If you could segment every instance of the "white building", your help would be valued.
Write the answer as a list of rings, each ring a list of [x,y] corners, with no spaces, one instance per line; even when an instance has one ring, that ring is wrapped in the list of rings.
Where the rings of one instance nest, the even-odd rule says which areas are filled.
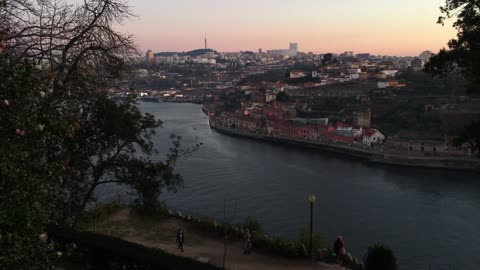
[[[291,79],[300,78],[308,76],[308,73],[304,71],[291,71],[289,76],[290,76]]]
[[[434,55],[431,51],[427,50],[427,51],[422,52],[419,56],[418,58],[422,60],[424,62],[428,62],[433,55]]]
[[[281,49],[271,50],[267,50],[267,55],[274,56],[285,56],[294,57],[297,55],[298,51],[298,43],[290,43],[289,48],[290,49]]]
[[[390,77],[391,77],[395,76],[398,72],[398,70],[382,70],[381,73],[386,75]]]
[[[276,94],[275,94],[272,92],[267,92],[265,95],[265,101],[268,102],[266,103],[271,102],[276,100]]]
[[[390,86],[389,83],[390,82],[377,82],[377,88],[382,89],[386,88]]]
[[[375,129],[368,129],[367,132],[364,133],[363,138],[363,144],[370,146],[371,146],[374,144],[382,144],[385,140],[386,137],[377,130]]]

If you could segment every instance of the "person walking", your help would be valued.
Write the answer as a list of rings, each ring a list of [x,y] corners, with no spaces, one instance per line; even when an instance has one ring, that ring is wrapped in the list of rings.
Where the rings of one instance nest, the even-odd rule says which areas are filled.
[[[183,254],[184,250],[183,246],[185,237],[184,233],[182,229],[179,229],[177,233],[176,240],[176,241],[178,244],[178,249],[180,249]]]
[[[244,253],[245,255],[249,255],[251,253],[252,245],[252,241],[250,236],[248,236],[245,241],[244,244]]]

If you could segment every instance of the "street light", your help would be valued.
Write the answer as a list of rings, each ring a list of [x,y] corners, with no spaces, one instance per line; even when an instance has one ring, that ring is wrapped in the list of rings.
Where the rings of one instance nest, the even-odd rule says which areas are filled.
[[[316,200],[316,198],[314,195],[310,195],[308,198],[308,200],[310,204],[310,237],[309,250],[310,256],[314,261],[313,252],[313,247],[312,242],[313,238],[312,233],[313,235],[313,206]]]

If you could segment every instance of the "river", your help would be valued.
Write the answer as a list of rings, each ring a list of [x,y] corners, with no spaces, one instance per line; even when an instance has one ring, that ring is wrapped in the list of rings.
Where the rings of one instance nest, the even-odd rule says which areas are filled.
[[[348,251],[361,258],[369,245],[381,241],[392,248],[399,262],[400,269],[464,270],[477,269],[480,265],[480,257],[476,255],[480,248],[480,187],[479,173],[374,165],[346,157],[310,150],[231,137],[217,133],[209,128],[207,118],[197,104],[139,103],[139,108],[164,121],[163,127],[153,139],[162,151],[168,147],[168,135],[172,133],[182,136],[186,146],[199,142],[203,143],[202,147],[190,157],[179,162],[177,169],[185,178],[185,188],[175,194],[161,195],[167,204],[186,213],[223,218],[224,206],[226,201],[228,215],[242,221],[248,216],[255,217],[269,234],[292,239],[296,239],[302,226],[309,224],[309,212],[308,195],[313,194],[318,198],[314,208],[314,231],[323,233],[328,241],[332,243],[338,235],[343,235]]]

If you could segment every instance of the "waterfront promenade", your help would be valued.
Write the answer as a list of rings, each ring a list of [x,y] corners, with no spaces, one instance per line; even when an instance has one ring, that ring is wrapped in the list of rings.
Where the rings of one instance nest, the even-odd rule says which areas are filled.
[[[312,148],[323,151],[336,153],[362,159],[368,162],[390,165],[409,166],[433,168],[453,169],[464,170],[480,170],[480,160],[475,158],[451,156],[430,156],[414,155],[397,152],[386,151],[381,147],[368,147],[361,144],[350,144],[339,142],[325,142],[275,137],[259,133],[255,133],[239,129],[228,128],[218,125],[211,121],[211,128],[223,134],[233,136],[242,137],[270,142],[280,143],[292,145],[297,145],[301,147]]]

